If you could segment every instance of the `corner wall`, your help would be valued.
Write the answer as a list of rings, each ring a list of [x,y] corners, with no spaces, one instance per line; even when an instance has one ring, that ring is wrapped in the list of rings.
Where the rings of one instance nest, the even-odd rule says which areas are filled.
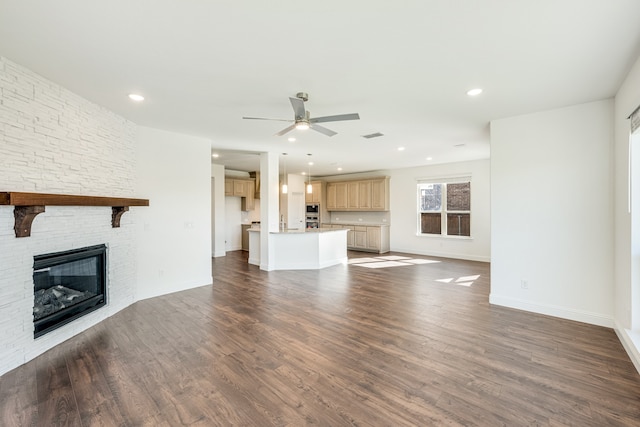
[[[630,124],[627,118],[640,104],[640,58],[638,58],[615,96],[615,154],[614,158],[615,184],[615,266],[615,323],[616,331],[637,369],[640,373],[640,241],[636,241],[640,233],[637,227],[640,213],[634,210],[640,201],[640,188],[633,188],[634,211],[630,214],[628,208],[629,182],[629,140]],[[637,179],[639,165],[633,163],[634,175]],[[634,152],[640,148],[634,144],[633,148]],[[632,228],[632,214],[634,226]],[[634,141],[639,138],[635,136]]]
[[[136,285],[136,300],[144,299],[212,283],[211,266],[211,183],[210,140],[140,126],[137,141],[137,177],[138,191],[150,200],[150,207],[139,212],[140,223],[137,229],[138,247],[138,269]]]
[[[491,235],[492,253],[490,302],[496,304],[609,327],[613,326],[613,219],[612,173],[613,121],[613,100],[605,100],[560,109],[493,121],[491,125]],[[528,281],[528,290],[522,286],[522,280]]]

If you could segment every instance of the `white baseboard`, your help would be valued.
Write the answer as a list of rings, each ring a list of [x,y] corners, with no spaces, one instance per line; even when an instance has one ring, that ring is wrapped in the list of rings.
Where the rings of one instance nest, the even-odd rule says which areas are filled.
[[[489,295],[489,302],[493,304],[551,316],[610,328],[614,328],[614,322],[612,317],[590,312],[565,307],[534,303],[524,300],[492,294]]]
[[[437,257],[457,259],[473,261],[486,262],[491,262],[491,256],[479,256],[464,254],[449,253],[429,251],[421,251],[413,249],[407,249],[392,247],[389,249],[393,252],[398,252],[417,255]]]
[[[615,322],[615,327],[614,329],[623,346],[625,350],[629,356],[639,374],[640,372],[640,332],[631,331],[621,327],[618,322]]]
[[[224,250],[220,251],[214,252],[212,256],[215,258],[219,257],[223,257],[226,256],[226,252],[227,251]]]

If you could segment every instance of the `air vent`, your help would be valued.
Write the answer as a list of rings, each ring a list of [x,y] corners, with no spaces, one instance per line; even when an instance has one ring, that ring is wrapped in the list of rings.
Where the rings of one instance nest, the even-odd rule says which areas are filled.
[[[385,135],[379,132],[375,132],[377,133],[366,134],[368,135],[362,135],[362,137],[366,139],[370,139],[384,136]]]

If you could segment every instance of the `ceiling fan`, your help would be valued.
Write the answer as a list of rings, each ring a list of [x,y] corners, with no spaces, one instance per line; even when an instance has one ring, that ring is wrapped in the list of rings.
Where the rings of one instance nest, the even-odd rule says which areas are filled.
[[[325,127],[318,125],[318,123],[332,122],[334,121],[357,120],[360,118],[358,113],[344,114],[310,118],[310,112],[305,110],[304,102],[308,100],[308,94],[301,92],[296,94],[295,98],[291,97],[289,98],[294,111],[294,120],[278,119],[251,117],[243,117],[243,119],[260,120],[268,120],[294,122],[292,124],[274,135],[281,136],[289,132],[294,129],[304,130],[310,128],[314,130],[330,137],[336,135],[337,133]]]

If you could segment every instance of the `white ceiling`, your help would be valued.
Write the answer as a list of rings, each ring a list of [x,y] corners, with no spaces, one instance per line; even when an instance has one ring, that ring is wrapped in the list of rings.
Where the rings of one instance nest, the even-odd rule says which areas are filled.
[[[231,169],[250,171],[258,167],[258,154],[238,155],[237,151],[288,153],[288,171],[307,170],[308,153],[313,154],[312,176],[406,167],[489,157],[489,124],[490,120],[612,97],[640,51],[640,0],[368,0],[325,0],[320,2],[245,0],[113,0],[96,2],[84,0],[0,0],[0,54],[141,125],[204,137],[213,140],[212,148],[222,154],[218,161]],[[307,108],[313,116],[358,112],[362,120],[323,124],[339,133],[331,138],[312,131],[294,131],[283,137],[273,136],[288,123],[241,119],[245,116],[293,119],[293,113],[288,98],[301,91],[309,93]],[[147,98],[142,104],[133,104],[126,96],[137,91]],[[482,87],[485,93],[472,99],[466,95],[467,89]],[[360,137],[376,131],[385,136],[369,140]],[[298,137],[295,143],[287,142],[287,136]]]

